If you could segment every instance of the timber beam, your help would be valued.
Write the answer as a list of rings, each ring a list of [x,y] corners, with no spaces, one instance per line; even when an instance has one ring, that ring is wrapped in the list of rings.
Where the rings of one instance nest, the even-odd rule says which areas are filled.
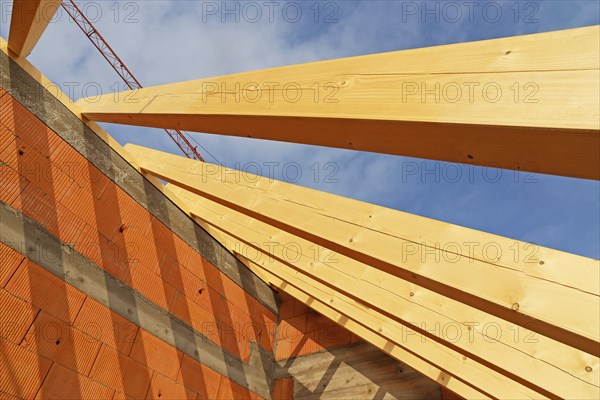
[[[33,49],[60,6],[63,0],[13,0],[13,6],[8,41],[8,46],[9,50],[19,57],[27,57]]]
[[[462,302],[519,325],[531,325],[540,333],[599,357],[600,325],[600,270],[598,261],[547,249],[452,225],[430,220],[336,196],[329,202],[317,201],[320,192],[249,174],[240,183],[235,171],[135,145],[126,145],[126,149],[140,164],[142,171],[250,217],[352,259]],[[403,225],[377,224],[391,214],[393,219],[405,221]],[[353,210],[353,220],[335,210],[341,204],[340,209]],[[468,243],[478,243],[479,252],[468,250]],[[491,245],[497,250],[494,256],[487,253]],[[293,196],[281,197],[288,187]],[[448,243],[458,243],[460,248],[448,247]],[[454,232],[441,237],[436,232]],[[420,228],[411,231],[409,227],[414,224]],[[268,187],[279,188],[269,192]]]
[[[201,197],[167,184],[171,192],[186,203],[191,215],[216,238],[221,241],[241,259],[252,261],[251,269],[261,268],[263,279],[265,271],[319,299],[350,319],[356,320],[376,334],[382,335],[389,341],[425,358],[453,376],[496,398],[536,398],[536,393],[540,392],[547,396],[556,395],[567,398],[600,393],[596,382],[600,374],[582,374],[586,366],[598,364],[598,358],[535,333],[524,327],[520,327],[398,278],[388,275],[336,253],[321,249],[315,253],[315,244],[286,233]],[[519,340],[507,332],[519,331]],[[453,363],[460,359],[461,369]],[[502,335],[495,336],[496,329]],[[526,337],[536,340],[520,340]],[[489,327],[493,325],[494,335]]]
[[[139,164],[143,173],[156,183],[156,177],[171,182],[163,190],[180,206],[264,280],[288,290],[292,287],[343,315],[335,320],[386,351],[397,346],[414,355],[427,355],[427,362],[474,389],[494,398],[593,397],[598,396],[598,339],[594,338],[598,315],[600,275],[598,261],[533,246],[534,260],[528,244],[276,181],[235,171],[128,144],[126,149]],[[454,249],[439,249],[441,254],[423,259],[422,255],[432,251],[435,242],[492,244],[500,250],[492,261],[481,254],[462,254]],[[407,339],[406,331],[417,331],[423,327],[463,327],[460,338],[428,335],[425,348]],[[388,268],[372,260],[390,257]],[[525,251],[524,258],[514,259],[514,249]],[[491,334],[490,326],[502,333],[501,338]],[[453,365],[457,358],[463,360],[463,369]],[[517,339],[510,335],[519,331]],[[397,268],[408,272],[399,274]]]
[[[283,67],[167,85],[79,100],[78,104],[86,117],[94,121],[186,130],[382,153],[590,179],[600,179],[600,117],[598,111],[600,107],[600,31],[598,26],[364,56]]]

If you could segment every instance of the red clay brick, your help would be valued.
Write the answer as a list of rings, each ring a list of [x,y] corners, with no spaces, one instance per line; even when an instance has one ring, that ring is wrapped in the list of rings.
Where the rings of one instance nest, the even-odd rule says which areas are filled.
[[[235,306],[240,308],[242,312],[246,313],[248,315],[253,319],[260,322],[264,323],[268,322],[275,323],[277,320],[277,316],[254,298],[247,292],[244,291],[244,296],[245,300],[239,304],[234,304]]]
[[[100,200],[96,200],[92,203],[88,204],[89,207],[93,206],[96,218],[96,225],[99,232],[107,238],[112,239],[122,225],[121,211],[118,207],[116,199],[116,195],[114,195],[115,186],[111,185],[104,193]]]
[[[0,161],[14,168],[17,164],[17,146],[16,142],[17,138],[15,134],[10,130],[2,125],[0,125]]]
[[[341,327],[331,326],[318,331],[311,332],[306,335],[308,339],[303,344],[299,350],[297,356],[305,355],[323,351],[333,348],[343,346],[350,344],[350,333]]]
[[[18,346],[2,340],[0,340],[0,372],[0,391],[19,398],[34,398],[43,381],[47,374],[52,362],[38,355],[32,353]]]
[[[295,302],[294,298],[284,302],[280,304],[279,317],[281,319],[286,319],[291,318],[295,316],[294,312],[295,306]]]
[[[360,337],[352,333],[350,333],[350,344],[361,343],[365,341]]]
[[[307,314],[313,311],[305,304],[300,301],[296,300],[295,299],[294,305],[295,303],[294,316],[298,316],[303,314]]]
[[[210,340],[219,345],[221,345],[221,341],[218,333],[216,321],[214,315],[199,305],[186,298],[183,294],[177,293],[175,296],[171,309],[171,313],[194,328],[195,330],[204,335]]]
[[[279,379],[275,381],[273,385],[272,398],[274,400],[293,400],[294,396],[294,378],[282,378],[284,379]]]
[[[111,183],[110,179],[94,166],[66,142],[61,141],[55,150],[54,148],[49,158],[56,166],[75,181],[79,187],[91,193],[95,199],[101,199],[104,193]]]
[[[324,347],[328,349],[342,346],[350,344],[351,339],[350,336],[350,332],[342,327],[332,322],[331,324],[309,334],[319,345]]]
[[[138,291],[152,302],[165,310],[169,310],[173,300],[176,290],[174,287],[167,283],[157,275],[144,267],[140,264],[130,264],[131,286]]]
[[[146,399],[172,399],[183,400],[185,399],[196,400],[197,396],[197,393],[159,373],[155,372],[152,378],[151,384]]]
[[[279,325],[277,329],[277,341],[279,342],[283,341],[294,342],[299,342],[306,333],[306,315],[297,317],[280,321]],[[297,321],[302,321],[304,318],[304,323],[299,326]],[[294,324],[294,319],[296,321]]]
[[[7,165],[0,165],[0,186],[2,189],[0,192],[0,201],[15,207],[14,205],[21,196],[23,191],[29,183],[28,181]]]
[[[127,252],[116,244],[102,235],[98,235],[96,243],[91,238],[88,243],[82,243],[87,246],[85,255],[89,255],[90,259],[94,261],[99,266],[111,275],[117,278],[126,284],[132,287],[132,270],[139,266],[130,263]]]
[[[108,399],[112,399],[115,391],[112,389],[55,363],[52,366],[49,373],[35,399],[86,399],[91,400]]]
[[[180,291],[185,294],[186,297],[196,301],[202,296],[207,288],[206,283],[197,276],[178,264],[161,263],[158,274],[167,282]]]
[[[145,365],[141,364],[111,348],[107,346],[102,346],[91,372],[89,376],[94,380],[114,389],[118,392],[122,392],[126,395],[137,399],[144,398],[146,395],[151,381],[152,373]]]
[[[178,263],[185,266],[189,266],[192,265],[192,259],[195,258],[194,255],[197,254],[195,250],[191,248],[188,244],[179,237],[173,233],[172,239],[175,250],[177,257]]]
[[[29,182],[15,198],[11,205],[21,211],[29,217],[37,221],[49,231],[56,236],[60,237],[64,242],[69,243],[75,242],[80,237],[85,225],[83,221],[76,216],[67,208],[61,204],[56,202],[52,195],[45,193],[37,186]]]
[[[273,352],[274,346],[275,334],[275,330],[276,324],[256,324],[257,330],[255,333],[256,339],[255,339],[259,346],[264,350],[268,352]]]
[[[221,400],[251,400],[260,399],[259,396],[251,392],[234,382],[225,377],[222,377],[217,398]]]
[[[2,391],[0,391],[0,400],[20,400],[18,397],[11,395]]]
[[[124,393],[115,391],[112,400],[133,400],[133,398],[129,396],[126,396]]]
[[[310,332],[319,330],[327,328],[333,326],[337,326],[337,324],[330,319],[318,313],[314,312],[310,312],[304,315],[307,317],[307,322],[305,332]]]
[[[174,381],[177,379],[182,359],[183,353],[172,346],[164,342],[148,332],[140,328],[137,337],[131,351],[131,358],[168,377]]]
[[[87,297],[80,312],[79,313],[75,322],[75,327],[94,338],[128,356],[132,346],[136,339],[138,326],[119,315],[115,313],[107,307],[91,298]]]
[[[206,281],[206,277],[205,272],[206,265],[211,265],[206,259],[194,250],[191,254],[191,258],[187,264],[179,264],[185,269],[197,276],[204,281]]]
[[[4,244],[0,242],[0,287],[4,287],[10,278],[24,259],[24,258],[21,254]]]
[[[196,303],[187,299],[182,293],[176,293],[171,309],[171,313],[194,328],[197,331],[216,344],[222,347],[229,352],[245,361],[249,360],[250,349],[249,342],[244,336],[243,327],[236,329],[231,325],[220,320],[215,319],[215,315]],[[252,332],[251,327],[247,332]]]
[[[82,187],[79,183],[73,182],[66,192],[60,202],[65,206],[71,210],[77,216],[95,229],[97,228],[97,221],[102,215],[97,214],[94,205],[94,197],[89,186]]]
[[[163,224],[158,221],[158,224],[155,220],[155,222],[148,225],[147,229],[144,233],[145,236],[151,240],[156,243],[165,243],[165,241],[173,242],[173,232],[167,227]],[[170,246],[167,248],[163,249],[170,256],[175,259],[177,259],[177,255],[174,251],[174,247]]]
[[[197,393],[199,399],[216,399],[218,393],[220,381],[222,375],[211,369],[199,362],[184,354],[183,357],[180,372],[177,381]]]
[[[323,325],[318,329],[307,333],[303,332],[293,325],[291,325],[286,321],[281,321],[277,332],[276,355],[275,353],[276,360],[284,360],[290,358],[319,352],[336,347],[344,346],[351,343],[351,337],[350,332],[338,325],[330,321],[327,325]]]
[[[0,289],[0,340],[6,340],[18,344],[25,335],[40,310],[27,302],[15,296],[4,289]]]
[[[64,243],[76,244],[80,241],[86,227],[85,222],[72,213],[69,209],[65,207],[61,204],[57,204],[56,208],[57,216],[58,235]]]
[[[8,128],[16,132],[17,125],[21,130],[25,130],[28,127],[34,126],[39,121],[20,104],[11,96],[3,96],[2,101],[0,104],[0,114],[2,123]],[[35,128],[29,128],[30,130]]]
[[[19,197],[16,198],[12,205],[14,207],[30,218],[38,222],[54,235],[59,235],[58,231],[56,202],[53,196],[44,192],[37,186],[35,184],[29,183],[22,191]]]
[[[291,357],[292,357],[293,351],[296,347],[295,345],[293,348],[292,342],[285,340],[278,340],[275,344],[275,349],[274,356],[276,361],[286,360]]]
[[[143,236],[147,232],[152,220],[154,217],[143,207],[121,188],[117,187],[116,196],[118,203],[119,209],[122,210],[122,222],[128,226],[130,230],[138,235]]]
[[[15,133],[32,146],[41,149],[48,150],[50,146],[49,142],[61,140],[47,126],[17,101],[13,98],[10,98],[9,104],[6,104],[7,107],[3,109],[4,115],[5,125],[12,129]]]
[[[34,147],[17,138],[16,145],[16,157],[12,160],[8,162],[11,167],[17,171],[30,182],[37,186],[40,190],[51,195],[54,199],[59,200],[63,195],[73,180],[58,168],[52,165],[48,159]]]
[[[67,368],[87,376],[98,353],[100,346],[100,342],[76,329],[69,324],[42,312],[38,316],[22,341],[21,346],[33,352],[58,363]]]
[[[5,289],[65,322],[72,322],[75,318],[82,305],[85,298],[84,294],[29,260],[25,260],[8,283]]]
[[[160,260],[157,247],[146,237],[136,230],[135,226],[129,225],[123,225],[124,229],[122,233],[119,233],[115,236],[118,236],[126,248],[129,258],[137,263],[142,265],[147,269],[158,275]]]

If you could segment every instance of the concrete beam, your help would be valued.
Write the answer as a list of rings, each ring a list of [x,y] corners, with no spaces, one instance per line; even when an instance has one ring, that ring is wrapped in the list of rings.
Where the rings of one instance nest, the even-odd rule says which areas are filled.
[[[138,292],[104,271],[69,246],[61,242],[40,225],[4,203],[0,201],[0,241],[23,255],[51,273],[145,330],[194,359],[265,398],[270,398],[271,377],[268,375],[272,369],[272,354],[266,354],[253,343],[249,364],[245,364],[200,333],[154,304]]]

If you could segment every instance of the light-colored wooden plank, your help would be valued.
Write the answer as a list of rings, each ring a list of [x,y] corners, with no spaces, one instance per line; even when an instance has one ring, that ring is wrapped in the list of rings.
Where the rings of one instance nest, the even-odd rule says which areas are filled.
[[[292,360],[278,361],[279,365],[294,379],[294,400],[299,400],[335,398],[340,400],[377,398],[376,393],[381,398],[390,400],[417,399],[441,400],[440,386],[424,377],[405,363],[401,363],[368,343],[363,343],[356,345],[333,349],[296,358]]]
[[[599,30],[597,26],[569,30],[357,57],[291,66],[166,85],[92,99],[81,99],[78,103],[86,117],[97,121],[188,130],[368,151],[455,162],[483,165],[592,179],[600,179],[600,115]]]
[[[393,344],[385,338],[332,309],[289,284],[282,281],[269,271],[262,268],[238,253],[238,258],[250,269],[265,282],[288,292],[301,301],[338,323],[343,320],[344,324],[342,325],[397,359],[408,364],[426,376],[434,380],[444,387],[468,399],[484,399],[490,397],[468,385],[464,382],[455,378],[452,374],[433,365],[430,360],[423,359],[399,346]],[[150,175],[146,175],[149,181],[160,190],[185,212],[193,218],[209,233],[227,248],[235,254],[236,245],[239,241],[226,232],[214,227],[193,215],[189,208],[189,202],[180,198],[172,191],[172,187],[167,187],[158,179]],[[533,396],[530,398],[546,398],[542,396]],[[459,368],[460,377],[463,370]],[[141,168],[138,163],[135,168]]]
[[[421,354],[411,352],[407,349],[412,343],[395,344],[384,336],[372,331],[368,326],[363,325],[346,315],[337,311],[335,307],[324,303],[317,297],[303,291],[286,281],[280,278],[272,272],[241,256],[240,260],[254,271],[260,271],[259,273],[267,278],[269,283],[292,296],[338,324],[366,340],[398,360],[404,362],[435,381],[441,385],[466,398],[489,398],[489,396],[462,381],[456,377],[468,377],[472,380],[472,374],[477,375],[476,381],[480,378],[488,384],[496,378],[492,372],[487,375],[484,367],[464,364],[461,356],[451,350],[440,347],[433,342],[425,342],[422,347],[426,349],[427,359],[422,358]],[[505,394],[509,392],[518,394],[518,398],[530,398],[515,390],[511,390],[509,385],[493,382],[498,386],[491,391],[500,390]],[[442,365],[454,367],[456,369],[443,370],[433,365],[441,360]],[[228,235],[224,232],[221,232],[222,238]]]
[[[440,258],[404,257],[403,249],[416,244],[402,237],[402,232],[393,233],[363,227],[290,201],[280,201],[274,196],[265,195],[265,191],[251,186],[229,187],[213,176],[205,175],[202,163],[150,149],[129,145],[124,148],[141,163],[142,170],[224,206],[311,242],[331,249],[340,254],[449,297],[522,326],[532,323],[534,331],[597,356],[600,324],[600,299],[597,292],[587,292],[591,285],[583,288],[548,279],[543,273],[531,274],[532,269],[543,269],[546,265],[527,266],[523,263],[517,263],[521,269],[508,265],[498,265],[468,256],[457,258],[455,253],[442,249]],[[584,274],[586,280],[597,282],[600,276],[598,260],[587,259],[583,265],[581,258],[564,254],[559,258],[561,263],[553,268],[570,268],[568,261],[572,257],[574,265],[582,265],[577,272]],[[447,224],[446,232],[460,232],[461,238],[470,238],[469,242],[481,243],[482,237],[475,231]],[[417,244],[421,252],[432,250]],[[432,229],[424,229],[422,233],[426,236]],[[348,204],[353,204],[355,200],[345,199]]]
[[[600,394],[597,386],[598,372],[589,373],[585,368],[589,366],[593,371],[600,367],[598,358],[539,335],[532,341],[526,330],[407,282],[358,263],[344,256],[323,251],[316,253],[312,244],[210,201],[168,184],[168,189],[180,199],[187,202],[192,215],[218,229],[225,230],[238,239],[234,251],[273,272],[283,267],[264,260],[273,258],[297,270],[289,273],[297,275],[304,274],[311,278],[301,277],[303,281],[311,281],[310,286],[318,288],[325,297],[319,298],[329,304],[341,300],[351,308],[381,309],[393,319],[368,320],[368,325],[398,342],[405,336],[406,331],[398,328],[395,321],[406,321],[415,325],[435,332],[450,345],[466,351],[468,355],[483,359],[495,366],[556,393],[568,387],[571,393],[563,392],[560,396],[587,395]],[[488,331],[492,327],[503,334],[497,339],[492,340]],[[441,332],[448,327],[458,334],[446,335]],[[348,296],[359,299],[362,303],[354,305]],[[353,316],[352,312],[346,307],[345,314]],[[256,258],[256,250],[263,254]],[[296,278],[282,278],[289,282]],[[468,325],[472,325],[473,332],[468,329]]]
[[[8,40],[8,47],[13,53],[19,57],[27,57],[33,49],[60,6],[62,0],[14,0],[13,3],[10,28]]]
[[[366,313],[367,306],[360,307],[352,306],[338,298],[332,302],[326,292],[320,291],[323,287],[315,279],[293,277],[292,273],[288,272],[289,268],[275,258],[263,257],[260,262],[256,262],[237,252],[238,258],[259,275],[265,277],[267,282],[286,292],[337,323],[383,350],[392,356],[412,366],[431,378],[432,374],[429,368],[423,369],[422,360],[432,364],[441,371],[435,371],[433,379],[445,387],[450,383],[467,383],[474,388],[495,398],[544,398],[546,397],[515,382],[467,357],[433,340],[423,340],[417,335],[403,335],[402,339],[397,336],[389,337],[387,329],[379,331],[379,327],[384,326],[386,317],[377,313]],[[234,251],[240,239],[209,224],[206,228],[227,247]],[[480,398],[465,395],[454,388],[449,388],[467,398]],[[410,328],[398,323],[405,331]]]

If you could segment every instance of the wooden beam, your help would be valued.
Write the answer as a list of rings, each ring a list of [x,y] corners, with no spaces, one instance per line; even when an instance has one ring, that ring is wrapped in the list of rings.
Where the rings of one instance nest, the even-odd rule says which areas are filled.
[[[329,306],[310,294],[304,292],[273,274],[250,261],[246,260],[245,265],[253,265],[252,269],[261,271],[267,278],[269,283],[300,301],[326,317],[337,323],[396,359],[409,365],[424,375],[435,381],[445,388],[467,399],[485,399],[490,397],[457,378],[451,373],[445,371],[431,364],[431,361],[424,359],[387,339],[383,336],[374,332],[366,326],[359,323]],[[457,376],[465,375],[464,370],[462,372],[457,358],[455,363],[458,370]],[[526,398],[522,393],[519,399]],[[495,378],[487,377],[488,381]],[[486,374],[482,371],[481,375]]]
[[[91,120],[153,127],[170,128],[383,153],[600,180],[600,119],[599,115],[600,63],[599,27],[595,26],[569,30],[357,57],[291,66],[173,84],[77,101],[84,115]]]
[[[236,252],[236,244],[241,243],[228,233],[196,217],[190,212],[190,202],[181,198],[173,191],[173,185],[166,186],[152,175],[144,174],[155,187],[162,192],[181,209],[193,218],[209,233],[234,254],[237,254],[237,258],[265,282],[289,293],[297,299],[316,310],[337,323],[348,329],[393,357],[410,365],[424,375],[430,378],[449,390],[467,399],[485,399],[490,397],[474,388],[460,379],[456,379],[455,375],[463,376],[464,368],[450,368],[453,373],[437,368],[432,362],[408,351],[404,347],[395,345],[387,339],[369,328],[358,323],[332,308],[283,281],[254,262]],[[140,171],[140,163],[131,156],[130,156],[132,164]],[[519,393],[518,399],[522,398],[523,390],[515,392],[514,386],[509,392]],[[452,354],[452,350],[446,349],[447,356]],[[277,263],[279,262],[269,257],[270,262]],[[470,368],[465,369],[468,373]],[[529,393],[525,388],[525,393]],[[496,372],[492,371],[492,375]],[[532,396],[536,398],[542,397]]]
[[[33,49],[60,6],[62,0],[14,0],[13,4],[10,28],[8,40],[8,47],[17,57],[27,57]]]
[[[124,148],[137,159],[143,171],[259,221],[350,258],[521,326],[531,326],[534,331],[589,353],[597,357],[599,352],[600,306],[598,283],[600,279],[600,265],[598,261],[547,249],[541,252],[550,258],[531,261],[521,257],[511,263],[505,260],[515,255],[511,252],[504,258],[498,256],[507,245],[508,240],[498,243],[495,236],[444,223],[442,232],[447,232],[446,239],[435,247],[428,246],[437,236],[417,242],[405,232],[411,221],[410,214],[403,214],[406,224],[395,228],[389,226],[384,229],[374,225],[358,225],[320,203],[316,209],[302,205],[303,198],[317,201],[309,189],[295,188],[297,201],[286,201],[269,194],[264,185],[257,182],[270,179],[245,175],[250,183],[245,186],[225,184],[218,177],[236,179],[235,171],[225,169],[222,174],[212,175],[206,174],[205,164],[166,153],[127,144]],[[439,224],[413,216],[417,233],[426,238],[439,229]],[[465,250],[469,243],[476,243],[482,248],[494,247],[497,255],[489,260],[483,255],[477,257]],[[355,208],[359,213],[364,203],[338,197],[333,206],[344,202],[346,209]],[[383,216],[395,212],[391,210],[372,206],[373,213],[364,214],[364,219],[380,220],[378,213],[381,208]],[[561,269],[570,269],[570,273],[582,275],[561,281],[565,274]],[[513,241],[513,248],[526,249],[525,243]],[[282,187],[295,186],[279,182]],[[304,191],[304,195],[299,195],[297,191]]]
[[[298,299],[342,326],[363,338],[399,360],[408,364],[439,383],[466,398],[487,398],[485,397],[518,399],[529,398],[546,398],[541,395],[464,356],[432,340],[424,340],[417,335],[407,334],[402,336],[390,334],[387,328],[378,330],[380,326],[386,326],[385,317],[375,312],[364,312],[368,307],[357,303],[353,306],[344,305],[343,301],[331,301],[331,297],[318,290],[318,281],[305,277],[294,284],[290,282],[290,275],[284,271],[291,269],[270,254],[263,252],[259,260],[237,251],[241,242],[238,238],[196,217],[200,225],[235,254],[239,259],[266,282],[286,291]],[[413,330],[405,325],[398,324],[405,333]],[[302,289],[297,288],[298,283]]]
[[[586,367],[600,365],[597,358],[540,335],[534,335],[523,327],[518,328],[514,325],[430,291],[323,249],[315,252],[315,245],[213,202],[167,184],[168,189],[178,198],[186,202],[186,208],[212,235],[216,229],[228,232],[233,239],[226,243],[227,248],[272,272],[288,282],[304,288],[319,288],[321,300],[328,304],[337,304],[349,317],[356,318],[357,313],[364,312],[362,319],[371,328],[397,343],[405,343],[407,329],[437,331],[439,340],[470,358],[481,360],[487,367],[520,379],[562,397],[593,396],[600,393],[597,384],[600,374],[585,372]],[[449,337],[442,333],[444,327],[460,328]],[[490,326],[502,334],[492,340],[488,331]],[[531,340],[521,340],[528,337],[535,337],[535,343]]]
[[[262,253],[263,257],[259,261],[254,256],[252,262],[248,258],[248,253],[241,250],[240,245],[244,243],[243,239],[231,235],[241,235],[245,237],[247,241],[250,236],[250,246],[258,245],[258,251],[261,251],[259,243],[261,242],[260,236],[256,236],[258,232],[267,235],[272,235],[274,232],[263,232],[262,228],[258,228],[263,224],[234,211],[230,210],[210,201],[168,185],[165,187],[155,178],[151,175],[147,175],[151,182],[153,183],[185,211],[191,214],[208,232],[232,251],[258,275],[267,282],[274,284],[272,273],[287,269],[303,282],[306,281],[309,289],[322,283],[315,278],[311,278],[309,270],[306,275],[293,270],[299,266],[294,267],[287,265],[276,258],[266,248]],[[564,345],[552,341],[545,338],[536,336],[535,340],[540,345],[525,344],[522,346],[516,345],[522,351],[529,352],[535,360],[534,362],[540,362],[543,370],[546,366],[542,365],[548,362],[555,365],[559,370],[565,368],[564,375],[566,376],[574,373],[578,378],[570,377],[570,380],[574,378],[575,386],[565,390],[570,391],[571,395],[575,393],[582,395],[586,393],[586,389],[591,391],[586,395],[596,396],[598,390],[596,381],[598,380],[596,376],[582,374],[579,370],[585,371],[587,366],[592,366],[592,370],[595,371],[598,364],[598,360],[582,353],[579,356],[574,349],[566,349]],[[435,293],[425,294],[424,288],[417,288],[414,286],[405,290],[402,286],[397,284],[398,280],[394,281],[395,277],[391,277],[390,285],[387,289],[382,286],[381,293],[388,293],[393,296],[395,290],[402,292],[410,290],[415,291],[415,296],[410,298],[422,306],[427,307],[427,299],[430,298],[429,305],[441,307],[438,311],[441,314],[447,314],[451,317],[460,320],[465,320],[464,317],[472,321],[478,320],[487,323],[495,324],[498,320],[490,319],[488,314],[487,318],[472,312],[466,311],[462,315],[453,313],[452,310],[455,310],[455,305],[451,305],[452,302],[431,298],[431,295],[435,296]],[[389,324],[385,325],[369,320],[364,329],[375,329],[374,335],[383,334],[390,335]],[[533,364],[519,360],[519,356],[513,359],[510,352],[504,355],[506,361],[524,365],[528,365],[532,368],[524,368],[524,373],[528,376],[532,370],[536,368]],[[531,394],[524,396],[523,392],[515,397],[514,392],[512,397],[509,395],[510,391],[505,391],[503,395],[498,395],[500,388],[496,388],[491,391],[497,394],[495,397],[508,398],[522,398],[531,397],[538,398],[542,395]],[[339,279],[330,279],[330,275],[322,276],[324,272],[323,265],[319,265],[313,272],[313,277],[317,275],[321,276],[327,281],[336,283],[334,290],[338,290]],[[382,339],[380,335],[378,348],[379,347],[386,352],[395,347],[390,341],[389,337]],[[352,317],[343,314],[340,318],[334,320],[350,329],[347,322],[351,324],[355,322],[352,318],[357,316],[351,313]],[[339,304],[343,304],[331,297],[320,297],[321,300],[326,300],[326,303],[335,307]],[[345,273],[354,270],[348,269],[349,264],[347,259],[339,259]],[[354,332],[377,345],[377,340],[373,340],[373,336],[369,339],[360,333],[360,327],[351,329]],[[286,237],[278,236],[272,236],[267,239],[269,242],[287,240]],[[211,204],[217,208],[212,208],[198,212],[199,203],[203,205]],[[364,310],[372,309],[372,305],[362,305],[358,303],[350,309],[357,308]],[[522,388],[518,390],[529,390],[517,382],[513,382],[510,386],[513,390],[518,387]],[[558,387],[563,386],[552,381],[556,377],[551,373],[550,386]],[[585,389],[577,388],[580,384],[577,379],[588,381],[590,385],[582,385]],[[464,371],[464,368],[455,366],[449,369],[449,371]],[[369,277],[378,279],[377,277],[369,274],[364,274],[365,283],[369,281]],[[475,396],[457,392],[466,398],[483,397],[479,395]],[[493,385],[488,382],[482,385],[490,390]],[[390,281],[389,277],[384,280],[379,278],[379,283],[386,283]],[[289,281],[285,281],[284,286],[289,289],[291,285]],[[571,385],[559,377],[558,381],[560,381],[567,386]],[[295,238],[293,241],[297,243],[301,243],[303,239]],[[513,331],[514,329],[501,326],[500,329]],[[473,377],[467,376],[467,382],[472,383]],[[353,292],[362,287],[354,285]],[[431,354],[428,352],[423,353],[423,350],[419,350],[418,354]],[[138,159],[138,167],[144,163]],[[309,305],[315,305],[314,300],[310,301]],[[495,348],[495,344],[491,345],[487,345],[491,348]],[[545,355],[537,360],[541,353]],[[263,268],[258,267],[258,263],[262,264]],[[303,250],[306,253],[312,254],[312,252]],[[194,213],[201,214],[201,216],[195,216]],[[231,233],[223,231],[227,228]],[[265,239],[263,236],[262,242],[264,245]],[[461,379],[465,379],[465,375],[462,375]],[[541,375],[547,374],[545,370]],[[460,382],[452,379],[449,381]],[[242,186],[239,190],[245,190]],[[421,371],[422,372],[431,377],[431,375]],[[563,365],[559,364],[562,359]],[[443,380],[438,382],[444,384]],[[237,225],[230,225],[237,222]],[[286,258],[280,255],[279,258]],[[454,351],[448,348],[447,351]],[[563,396],[568,392],[564,391]],[[378,327],[383,330],[378,331]],[[447,364],[445,368],[450,368]],[[391,303],[395,301],[390,299]],[[339,293],[343,296],[342,292]],[[484,368],[488,367],[480,366]]]

